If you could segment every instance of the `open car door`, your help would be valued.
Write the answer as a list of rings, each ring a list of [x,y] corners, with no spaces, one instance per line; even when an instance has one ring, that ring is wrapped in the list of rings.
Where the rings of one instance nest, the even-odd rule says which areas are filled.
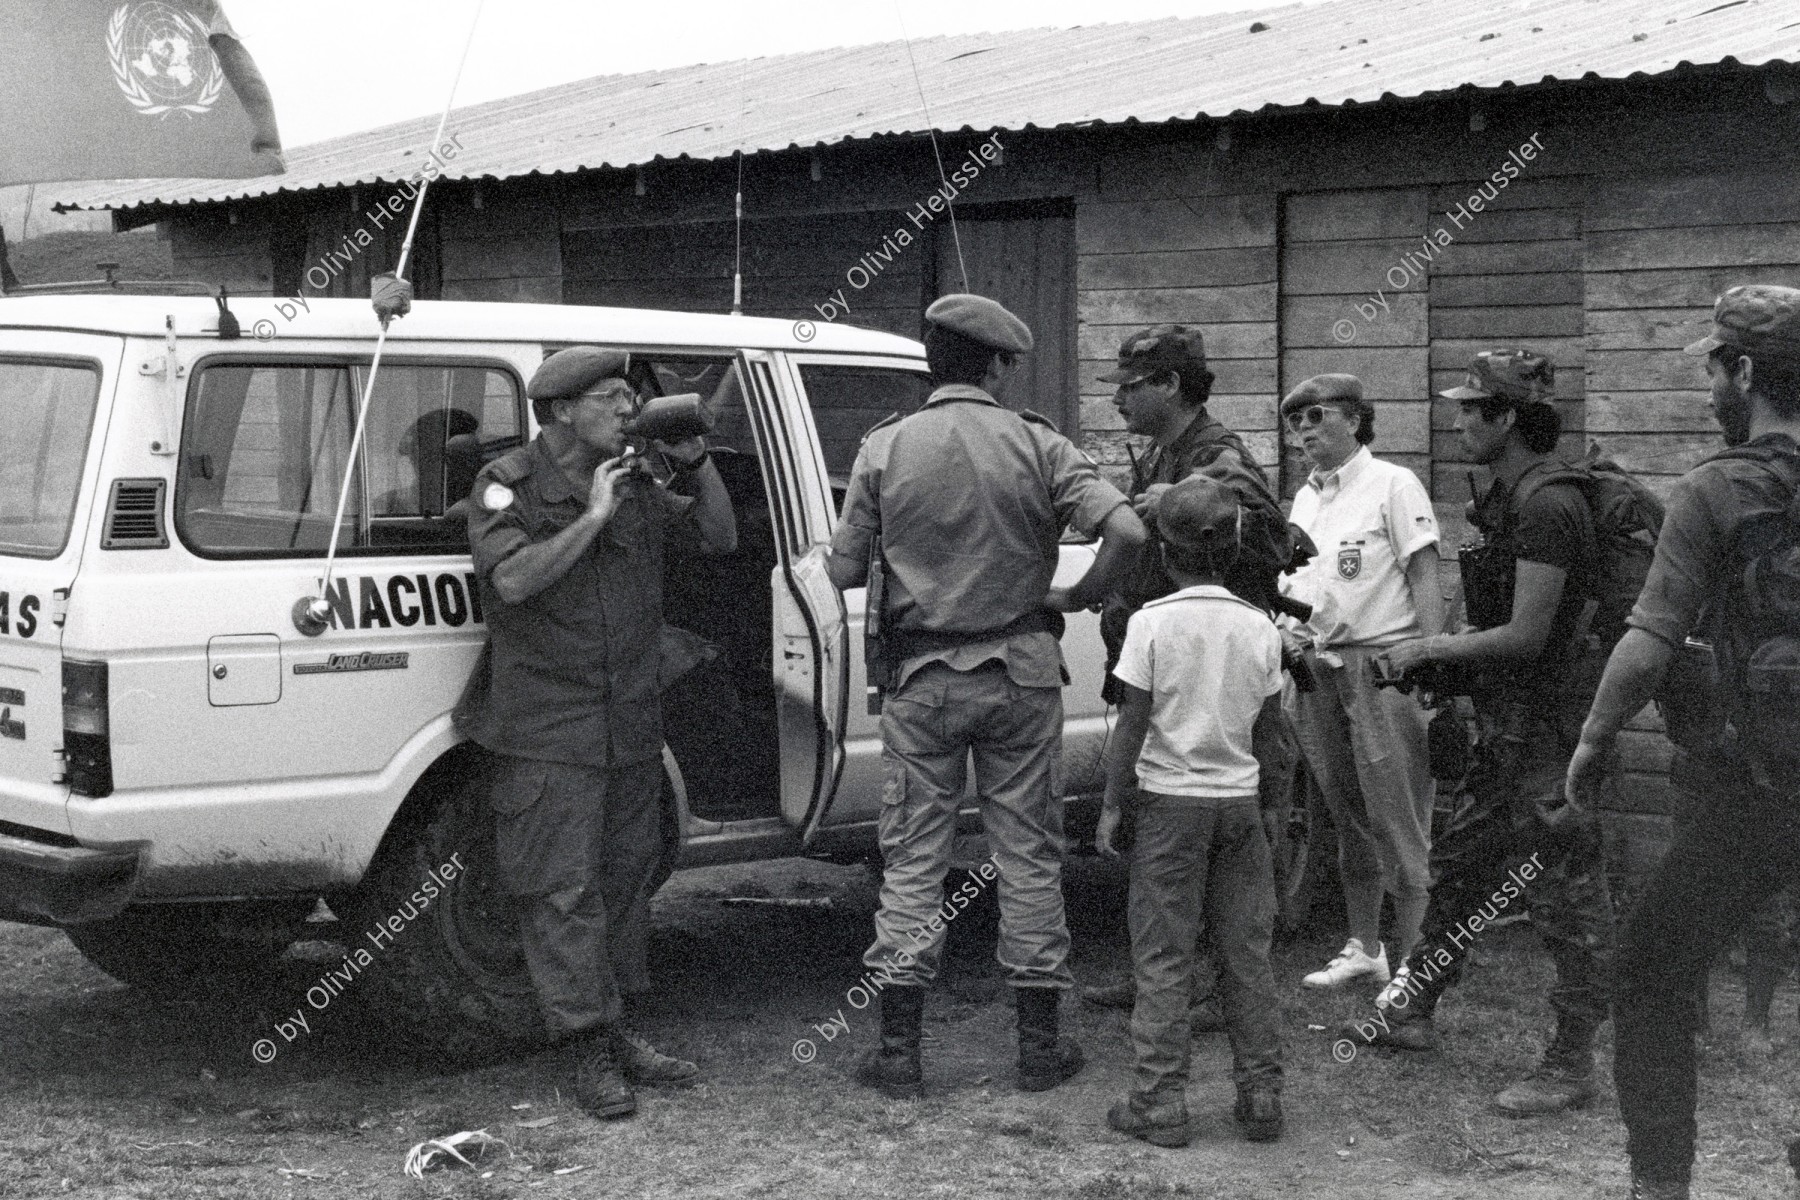
[[[842,599],[825,570],[830,535],[829,488],[811,417],[781,365],[768,353],[747,350],[743,355],[751,392],[750,410],[772,486],[778,561],[771,580],[773,594],[774,678],[779,713],[781,813],[807,843],[814,837],[832,800],[843,765],[848,686],[848,623]]]

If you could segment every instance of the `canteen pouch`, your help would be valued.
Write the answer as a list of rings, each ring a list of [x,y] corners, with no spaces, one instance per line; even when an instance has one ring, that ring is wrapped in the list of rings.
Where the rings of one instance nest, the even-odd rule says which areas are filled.
[[[1713,744],[1723,735],[1725,719],[1719,691],[1720,683],[1713,645],[1704,641],[1689,637],[1666,673],[1655,699],[1664,721],[1666,734],[1673,743],[1690,750]]]
[[[1459,781],[1468,773],[1470,762],[1470,745],[1467,727],[1454,703],[1450,702],[1438,707],[1428,725],[1428,755],[1432,777],[1436,780],[1448,783]]]
[[[1517,560],[1503,548],[1489,545],[1482,546],[1466,545],[1460,548],[1458,556],[1465,605],[1470,624],[1481,630],[1497,628],[1510,622]]]

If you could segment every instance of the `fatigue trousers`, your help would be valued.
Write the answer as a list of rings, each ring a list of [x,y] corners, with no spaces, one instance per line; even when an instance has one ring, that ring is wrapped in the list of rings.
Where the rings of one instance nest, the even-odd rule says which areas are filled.
[[[946,902],[942,893],[972,757],[980,812],[996,870],[1000,915],[997,957],[1013,986],[1070,988],[1074,982],[1066,963],[1070,945],[1060,882],[1064,847],[1060,760],[1063,713],[1060,688],[1022,687],[1011,680],[1004,665],[995,658],[970,671],[957,671],[941,663],[926,664],[886,697],[881,723],[883,743],[883,802],[877,830],[885,864],[874,940],[863,960],[883,985],[927,986],[936,976],[949,924],[967,903]]]
[[[1214,801],[1145,793],[1135,803],[1128,908],[1136,992],[1130,1026],[1135,1058],[1134,1093],[1148,1101],[1181,1098],[1189,1077],[1191,1050],[1189,1009],[1194,990],[1195,946],[1203,923],[1218,975],[1217,988],[1233,1052],[1235,1082],[1279,1089],[1281,1080],[1280,1000],[1275,990],[1269,959],[1276,908],[1271,856],[1256,795]]]
[[[642,975],[649,901],[665,849],[661,803],[662,765],[659,760],[602,768],[500,756],[491,802],[496,814],[496,867],[501,886],[521,900],[520,928],[524,954],[546,1025],[554,1036],[575,1035],[619,1021],[621,1013],[621,976]]]
[[[1554,962],[1557,978],[1548,999],[1561,1031],[1589,1038],[1608,1014],[1615,934],[1613,909],[1597,827],[1581,837],[1553,836],[1536,817],[1535,802],[1560,796],[1572,747],[1550,722],[1514,703],[1495,713],[1483,713],[1470,772],[1458,792],[1454,811],[1432,846],[1432,863],[1437,876],[1420,941],[1407,961],[1413,979],[1401,1007],[1430,1016],[1445,989],[1456,980],[1482,925],[1519,904],[1527,909]],[[1614,789],[1616,772],[1609,772],[1605,789]],[[1506,891],[1509,880],[1520,895]]]
[[[1632,1166],[1655,1178],[1688,1179],[1695,1149],[1696,1070],[1694,1044],[1698,1015],[1692,1000],[1691,971],[1778,890],[1800,888],[1800,780],[1786,780],[1779,789],[1756,785],[1747,767],[1731,755],[1713,751],[1702,765],[1710,784],[1706,810],[1681,828],[1627,922],[1620,950],[1615,1017],[1615,1078]]]

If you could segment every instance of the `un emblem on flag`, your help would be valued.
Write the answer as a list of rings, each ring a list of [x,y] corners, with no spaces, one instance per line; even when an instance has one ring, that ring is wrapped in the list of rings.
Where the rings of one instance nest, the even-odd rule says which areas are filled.
[[[1345,580],[1353,580],[1359,576],[1362,564],[1362,553],[1359,547],[1339,549],[1337,557],[1337,569],[1341,578]]]
[[[144,116],[162,116],[175,111],[197,114],[208,112],[219,99],[224,81],[224,72],[208,41],[207,23],[179,4],[161,0],[140,0],[118,6],[107,25],[107,47],[115,80],[128,102]]]

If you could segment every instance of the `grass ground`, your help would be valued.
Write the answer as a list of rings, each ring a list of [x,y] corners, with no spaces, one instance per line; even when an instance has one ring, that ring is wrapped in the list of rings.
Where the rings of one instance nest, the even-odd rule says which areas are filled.
[[[682,874],[658,900],[655,950],[662,1011],[645,1027],[659,1045],[702,1062],[707,1082],[682,1092],[645,1092],[635,1120],[599,1125],[570,1103],[570,1060],[558,1050],[466,1070],[392,1046],[356,1006],[354,983],[318,1012],[304,994],[339,958],[323,948],[255,988],[183,1003],[146,1001],[91,968],[57,932],[0,923],[0,1198],[63,1196],[166,1200],[387,1197],[1012,1197],[1117,1200],[1186,1196],[1358,1200],[1623,1196],[1622,1131],[1610,1089],[1586,1112],[1520,1123],[1495,1114],[1488,1097],[1540,1052],[1550,967],[1526,925],[1492,931],[1478,948],[1482,965],[1441,1012],[1447,1051],[1420,1059],[1369,1051],[1347,1065],[1332,1061],[1328,1031],[1354,1012],[1367,995],[1315,995],[1297,984],[1335,948],[1325,936],[1280,948],[1276,968],[1289,1030],[1288,1136],[1269,1147],[1242,1142],[1229,1117],[1228,1051],[1221,1035],[1199,1040],[1190,1102],[1205,1125],[1187,1150],[1159,1151],[1106,1130],[1103,1111],[1125,1086],[1130,1058],[1121,1014],[1087,1008],[1064,1018],[1089,1051],[1090,1066],[1056,1092],[1027,1096],[1011,1089],[1012,1016],[976,919],[956,929],[949,972],[927,1005],[927,1100],[889,1104],[849,1080],[850,1063],[874,1039],[875,1015],[846,1001],[868,933],[874,891],[861,871],[792,862]],[[1792,1086],[1799,1049],[1792,986],[1778,996],[1783,1051],[1773,1058],[1745,1052],[1735,1034],[1742,986],[1723,969],[1714,984],[1715,1030],[1703,1060],[1698,1196],[1762,1200],[1793,1195],[1782,1146],[1800,1127]],[[1070,869],[1077,975],[1112,979],[1128,962],[1120,872],[1089,859]],[[415,1182],[400,1173],[407,1148],[426,1138],[482,1128],[506,1140],[473,1171],[434,1172]],[[830,909],[721,905],[723,896],[831,897]],[[312,1028],[284,1041],[274,1023],[299,1007]],[[266,1036],[279,1047],[273,1063],[258,1065],[250,1046]],[[849,1030],[827,1039],[816,1029],[841,1009]],[[815,1061],[796,1062],[794,1044],[804,1036],[819,1046]]]

